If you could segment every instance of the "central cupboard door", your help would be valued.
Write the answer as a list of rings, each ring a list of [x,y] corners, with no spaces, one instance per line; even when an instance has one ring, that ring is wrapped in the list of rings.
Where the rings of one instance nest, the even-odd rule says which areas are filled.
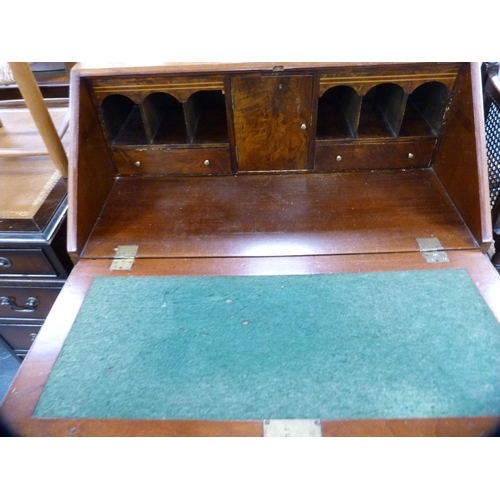
[[[309,134],[311,123],[313,76],[289,76],[237,77],[232,79],[233,112],[238,164],[238,171],[304,170],[308,168]]]

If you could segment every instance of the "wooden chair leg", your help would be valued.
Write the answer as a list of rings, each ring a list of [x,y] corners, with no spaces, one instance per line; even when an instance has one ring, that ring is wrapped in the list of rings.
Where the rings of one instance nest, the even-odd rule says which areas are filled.
[[[39,88],[28,63],[10,62],[9,64],[20,91],[32,115],[36,125],[45,144],[53,162],[63,177],[67,179],[68,173],[68,159],[52,120],[46,106]]]

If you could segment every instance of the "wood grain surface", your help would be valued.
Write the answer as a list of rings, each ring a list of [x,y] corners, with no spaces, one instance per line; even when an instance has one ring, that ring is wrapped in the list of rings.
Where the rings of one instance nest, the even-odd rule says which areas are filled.
[[[313,76],[278,76],[256,77],[237,77],[232,79],[232,88],[234,103],[234,125],[236,142],[238,146],[238,171],[285,170],[303,170],[308,168],[309,138],[309,131],[311,124]]]
[[[252,175],[180,178],[148,177],[118,178],[85,249],[85,256],[89,258],[113,257],[117,245],[139,245],[139,257],[271,256],[418,251],[416,238],[437,237],[446,249],[473,248],[477,246],[459,215],[431,169],[416,169],[410,171],[350,172],[343,174],[334,174]]]
[[[93,102],[87,82],[78,80],[77,75],[72,72],[71,95],[71,120],[72,126],[70,130],[72,144],[68,190],[69,194],[68,219],[68,253],[79,255],[85,244],[113,184],[116,173],[104,134],[100,124],[98,114]]]
[[[315,163],[314,167],[316,171],[372,170],[379,169],[400,169],[429,167],[436,144],[435,139],[425,141],[412,141],[369,143],[360,142],[336,143],[328,142],[317,144],[316,149]]]
[[[231,174],[230,154],[228,149],[201,148],[199,149],[172,149],[168,150],[162,149],[146,150],[117,149],[113,150],[113,157],[116,167],[120,174],[129,175],[159,174],[182,175],[198,175]]]
[[[486,146],[484,132],[484,116],[481,89],[481,78],[478,63],[467,67],[457,80],[454,98],[442,131],[442,137],[433,162],[433,168],[451,198],[476,239],[483,247],[487,247],[491,243],[492,233],[491,217],[489,211],[489,193],[487,179]]]

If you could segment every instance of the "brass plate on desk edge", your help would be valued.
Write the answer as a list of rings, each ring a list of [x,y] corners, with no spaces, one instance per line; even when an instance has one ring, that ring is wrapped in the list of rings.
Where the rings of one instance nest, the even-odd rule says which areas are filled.
[[[263,425],[264,431],[264,437],[322,437],[321,426],[320,420],[306,419],[273,419],[271,420],[265,420]]]

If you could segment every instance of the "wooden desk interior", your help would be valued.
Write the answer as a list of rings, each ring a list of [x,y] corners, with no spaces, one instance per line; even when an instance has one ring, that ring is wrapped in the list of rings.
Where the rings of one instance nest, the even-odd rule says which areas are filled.
[[[68,250],[78,262],[16,380],[1,409],[1,415],[22,435],[262,435],[262,422],[106,421],[31,418],[32,412],[94,276],[225,275],[328,273],[428,269],[466,268],[496,318],[500,319],[500,278],[484,255],[491,243],[480,77],[477,64],[333,64],[270,63],[266,64],[174,65],[133,68],[94,68],[81,65],[72,71],[72,164],[69,181]],[[322,422],[323,435],[476,435],[487,433],[500,419],[490,415],[476,418],[463,418]],[[450,261],[429,265],[422,256],[417,238],[438,238]],[[116,249],[123,245],[139,246],[131,271],[109,271]]]
[[[402,172],[386,171],[280,175],[268,174],[216,177],[117,177],[83,253],[85,258],[112,258],[118,245],[139,245],[138,257],[224,257],[353,254],[419,251],[417,238],[438,237],[446,249],[477,249],[477,244],[432,170],[420,169]]]

